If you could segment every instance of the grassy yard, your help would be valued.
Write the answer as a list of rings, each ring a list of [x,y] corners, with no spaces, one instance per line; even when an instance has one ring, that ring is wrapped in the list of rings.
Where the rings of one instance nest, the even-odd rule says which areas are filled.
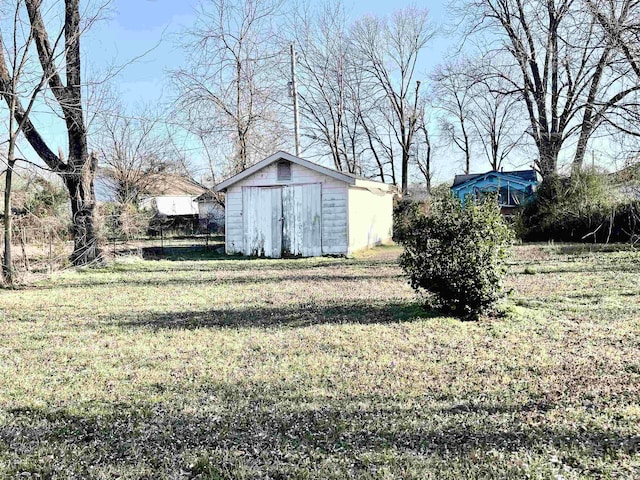
[[[640,478],[640,253],[631,251],[593,251],[587,247],[527,246],[516,248],[510,269],[510,293],[504,318],[462,323],[421,309],[397,266],[398,248],[381,248],[355,259],[152,261],[121,262],[104,269],[66,273],[26,289],[0,292],[0,478],[114,478],[289,479],[400,478],[404,479],[541,478]]]

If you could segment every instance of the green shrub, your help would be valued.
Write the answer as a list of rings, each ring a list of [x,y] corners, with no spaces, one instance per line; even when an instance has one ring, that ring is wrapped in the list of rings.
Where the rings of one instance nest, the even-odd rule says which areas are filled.
[[[405,248],[401,261],[401,266],[407,274],[414,290],[429,292],[432,305],[461,317],[476,317],[490,309],[502,295],[502,282],[505,272],[504,260],[513,238],[512,230],[504,221],[495,198],[491,197],[478,204],[469,201],[463,204],[451,194],[432,200],[429,215],[416,215],[405,232],[401,241]]]
[[[31,214],[38,218],[55,217],[68,217],[68,194],[62,186],[40,177],[38,177],[29,185],[28,194],[25,204],[25,209]]]
[[[426,203],[416,201],[412,199],[401,199],[395,203],[393,211],[393,240],[398,243],[402,243],[407,236],[411,234],[411,230],[413,225],[417,219],[426,213]]]
[[[636,201],[621,202],[616,197],[616,189],[611,185],[607,176],[592,170],[575,173],[570,177],[550,176],[543,181],[537,193],[536,200],[522,210],[516,221],[518,236],[526,241],[592,242],[597,243],[635,241],[640,233],[640,202]]]

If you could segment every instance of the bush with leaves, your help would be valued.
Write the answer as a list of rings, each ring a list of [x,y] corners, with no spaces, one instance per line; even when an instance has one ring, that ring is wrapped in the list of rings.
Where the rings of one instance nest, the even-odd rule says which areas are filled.
[[[68,194],[62,186],[58,184],[41,177],[36,177],[29,186],[27,199],[25,203],[25,208],[27,212],[39,218],[54,217],[66,217],[66,220],[70,220],[68,210]]]
[[[490,309],[502,295],[502,283],[505,272],[505,258],[513,238],[512,230],[504,221],[495,198],[490,197],[479,203],[468,201],[463,203],[449,193],[432,200],[429,215],[416,215],[399,242],[406,248],[401,257],[401,266],[410,278],[410,283],[415,290],[428,293],[431,305],[464,318],[476,318]]]
[[[519,237],[527,241],[604,242],[621,242],[636,241],[640,233],[640,202],[631,200],[621,195],[615,185],[611,185],[609,176],[591,169],[578,172],[574,172],[571,177],[550,176],[545,179],[538,190],[535,201],[526,206],[517,217],[516,226]]]
[[[411,199],[401,199],[394,203],[393,214],[393,239],[395,242],[402,243],[411,233],[413,225],[417,219],[425,215],[427,211],[427,202],[421,202]]]

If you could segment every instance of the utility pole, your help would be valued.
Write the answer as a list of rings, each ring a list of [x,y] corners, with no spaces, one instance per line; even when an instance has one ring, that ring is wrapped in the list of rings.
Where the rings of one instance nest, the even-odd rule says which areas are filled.
[[[293,42],[290,46],[291,64],[291,88],[290,93],[293,98],[294,120],[295,151],[295,155],[299,157],[300,155],[299,121],[298,102],[297,88],[296,77],[296,54]]]

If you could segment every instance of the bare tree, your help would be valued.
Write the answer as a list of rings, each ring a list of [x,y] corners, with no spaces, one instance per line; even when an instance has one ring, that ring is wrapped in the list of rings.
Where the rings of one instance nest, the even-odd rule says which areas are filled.
[[[423,177],[425,181],[426,189],[428,195],[431,195],[432,188],[433,172],[432,158],[433,150],[433,146],[428,125],[423,112],[419,126],[419,132],[422,136],[421,141],[416,142],[415,164]]]
[[[497,171],[501,169],[505,160],[516,149],[522,145],[525,131],[522,125],[518,98],[506,94],[497,86],[492,85],[491,79],[485,80],[475,83],[473,89],[471,122],[477,141],[481,146],[492,170]]]
[[[79,0],[65,0],[62,27],[53,36],[55,21],[49,21],[49,31],[43,18],[42,0],[24,0],[29,19],[30,29],[36,49],[38,61],[49,90],[66,126],[68,145],[66,159],[61,150],[57,154],[49,147],[29,116],[29,107],[24,105],[22,99],[16,99],[8,90],[2,94],[8,106],[13,109],[14,118],[18,124],[22,124],[21,131],[31,146],[49,169],[60,175],[69,193],[71,204],[74,249],[70,259],[74,265],[86,265],[100,259],[96,230],[94,178],[97,165],[97,157],[88,151],[87,130],[84,120],[82,93],[80,40],[83,33],[97,19],[97,15],[81,22]],[[0,71],[9,72],[5,62],[2,58]],[[60,72],[59,62],[64,64],[64,77]],[[47,13],[52,12],[52,7],[48,7]]]
[[[28,26],[29,22],[24,19],[24,4],[23,0],[17,0],[12,10],[5,11],[11,20],[10,25],[6,25],[7,30],[11,32],[10,41],[6,43],[0,30],[0,93],[7,103],[8,123],[8,137],[7,141],[4,198],[4,253],[2,265],[2,277],[4,282],[10,286],[15,282],[15,274],[12,257],[12,187],[16,164],[20,159],[15,156],[18,148],[18,141],[26,125],[30,114],[48,80],[47,72],[34,73],[31,67],[31,49],[34,39],[33,28]],[[20,102],[21,98],[26,99],[26,109]],[[17,118],[20,113],[22,118]]]
[[[640,1],[636,0],[586,0],[587,6],[616,48],[620,50],[638,78],[640,78]]]
[[[417,114],[420,92],[420,82],[416,78],[416,65],[420,55],[435,33],[428,21],[428,14],[426,10],[414,8],[408,8],[395,12],[389,20],[368,16],[356,22],[352,30],[352,39],[353,45],[362,61],[363,70],[374,79],[377,88],[387,100],[387,108],[392,114],[390,119],[396,141],[400,149],[401,181],[403,194],[408,190],[408,169],[412,146],[418,123]],[[374,90],[373,95],[379,94]]]
[[[312,4],[307,3],[298,6],[293,12],[289,35],[295,38],[295,48],[298,54],[298,72],[299,96],[301,112],[308,127],[305,131],[305,137],[312,147],[317,147],[321,153],[328,152],[337,170],[355,173],[357,160],[350,154],[352,149],[345,145],[345,140],[350,137],[348,127],[356,124],[348,119],[347,91],[350,80],[348,76],[352,74],[348,48],[348,27],[343,5],[339,3],[335,4],[321,3],[318,9],[313,9]]]
[[[625,67],[630,69],[632,74],[629,82],[636,85],[640,80],[640,2],[636,0],[586,0],[589,9],[615,49],[623,58],[622,63]],[[640,99],[634,98],[628,102],[614,115],[610,115],[604,120],[616,130],[624,135],[634,138],[640,137],[640,133],[637,127],[640,122]]]
[[[504,74],[512,71],[498,60],[493,66],[493,73],[503,79],[509,86],[502,93],[514,95],[525,104],[529,126],[527,132],[535,143],[539,156],[537,165],[543,177],[557,172],[559,154],[571,138],[576,140],[576,147],[572,162],[575,169],[579,169],[583,162],[588,142],[610,112],[620,107],[623,100],[638,90],[638,85],[628,86],[622,79],[624,74],[613,72],[610,67],[615,60],[613,45],[580,0],[469,0],[465,5],[471,33],[487,30],[492,39],[501,44],[497,50],[505,55],[495,55],[495,59],[509,58],[519,75],[515,76]]]
[[[265,148],[271,149],[282,142],[283,130],[280,125],[279,105],[274,99],[276,92],[282,91],[282,84],[274,73],[274,59],[283,53],[272,50],[276,42],[274,21],[280,12],[282,0],[243,0],[239,2],[231,2],[227,0],[205,0],[201,4],[196,25],[189,31],[185,32],[183,47],[186,54],[187,66],[173,72],[172,77],[178,91],[176,111],[183,119],[186,129],[198,137],[225,136],[230,139],[232,145],[227,174],[233,174],[247,167],[265,154]]]
[[[449,62],[437,69],[432,75],[434,103],[435,108],[441,112],[439,118],[440,128],[444,138],[449,144],[454,146],[461,151],[464,156],[464,174],[469,174],[471,169],[472,141],[471,135],[472,125],[471,105],[473,101],[470,81],[467,74],[467,60]]]
[[[12,257],[12,212],[11,195],[14,170],[16,163],[15,153],[17,140],[23,123],[16,125],[14,115],[16,107],[17,93],[17,87],[21,76],[27,63],[27,54],[32,38],[30,32],[26,38],[19,40],[21,19],[20,18],[20,2],[12,13],[12,37],[13,41],[10,45],[6,45],[0,31],[0,92],[4,95],[10,96],[11,100],[8,104],[8,135],[6,157],[4,200],[4,254],[2,264],[2,280],[9,285],[13,285],[15,278]],[[31,105],[37,94],[31,94]]]
[[[509,87],[504,80],[504,76],[513,77],[518,72],[508,72],[505,67],[501,69],[503,74],[499,77],[492,73],[492,67],[487,65],[486,59],[467,59],[462,66],[461,73],[467,76],[470,100],[468,117],[472,132],[473,142],[481,147],[492,169],[496,171],[501,169],[505,160],[516,150],[524,146],[526,124],[521,107],[520,98],[505,92]]]
[[[356,115],[364,133],[364,145],[366,149],[366,155],[361,163],[364,168],[376,172],[378,178],[383,182],[390,180],[392,184],[397,184],[397,179],[395,165],[394,132],[392,126],[393,121],[390,116],[384,100],[372,96],[368,98],[365,92],[370,91],[366,86],[360,86],[361,95],[356,105]]]
[[[154,182],[158,174],[175,172],[181,169],[181,163],[169,133],[162,122],[161,115],[148,108],[133,115],[127,114],[121,105],[116,103],[112,108],[100,111],[97,116],[95,140],[95,148],[100,154],[100,179],[114,194],[116,200],[120,203],[138,205],[141,197]]]

